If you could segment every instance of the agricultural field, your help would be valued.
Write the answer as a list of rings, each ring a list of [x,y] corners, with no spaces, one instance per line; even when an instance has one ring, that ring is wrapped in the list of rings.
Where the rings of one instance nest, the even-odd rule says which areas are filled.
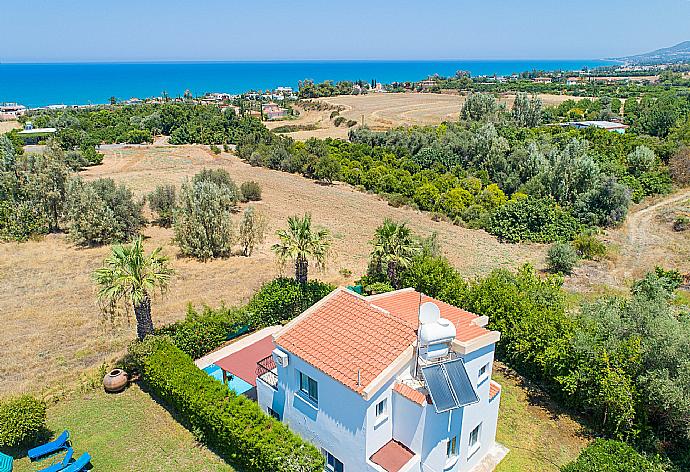
[[[380,131],[402,126],[425,125],[436,125],[443,121],[454,121],[458,119],[465,97],[457,94],[443,93],[372,93],[365,95],[347,95],[317,99],[313,101],[322,101],[331,107],[322,111],[297,109],[302,113],[297,120],[269,122],[265,123],[270,130],[282,126],[287,125],[315,128],[286,134],[298,140],[305,140],[312,137],[321,138],[331,137],[336,138],[347,138],[349,129],[343,124],[339,127],[335,126],[330,116],[333,111],[340,108],[340,115],[348,119]],[[555,106],[570,98],[578,99],[583,97],[544,94],[540,96],[545,106]],[[515,98],[515,94],[503,94],[499,101],[510,108]]]
[[[249,258],[238,256],[206,262],[180,257],[177,246],[172,245],[173,230],[150,226],[144,230],[146,248],[163,247],[177,273],[166,296],[153,301],[154,322],[159,325],[183,318],[187,304],[216,306],[223,302],[230,306],[243,303],[261,284],[282,273],[269,247],[276,242],[275,231],[284,226],[288,216],[310,212],[316,224],[329,228],[334,236],[334,252],[327,270],[320,274],[313,271],[311,275],[335,284],[348,284],[365,271],[374,229],[387,217],[406,221],[419,236],[437,232],[449,259],[466,277],[483,274],[495,267],[514,268],[528,261],[542,268],[546,246],[533,244],[503,245],[485,231],[465,229],[443,221],[432,221],[428,214],[405,208],[393,208],[376,196],[360,192],[345,184],[321,185],[299,176],[248,165],[227,152],[215,157],[206,146],[148,146],[116,147],[106,150],[104,162],[83,172],[84,178],[110,177],[131,187],[141,197],[160,183],[178,183],[205,167],[223,167],[239,183],[249,180],[260,182],[264,199],[254,205],[269,218],[266,242]],[[74,386],[90,370],[94,370],[123,351],[134,336],[134,317],[110,319],[103,316],[96,301],[95,286],[90,276],[110,251],[109,247],[84,248],[73,245],[64,234],[55,234],[24,243],[5,243],[0,245],[0,280],[4,289],[0,294],[0,309],[4,314],[4,329],[0,331],[0,374],[2,394],[28,390],[57,394]],[[293,268],[287,266],[282,271],[288,275]]]

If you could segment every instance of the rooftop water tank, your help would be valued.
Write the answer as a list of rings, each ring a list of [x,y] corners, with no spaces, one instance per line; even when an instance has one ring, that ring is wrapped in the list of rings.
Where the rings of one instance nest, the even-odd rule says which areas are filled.
[[[427,302],[421,305],[419,318],[420,324],[418,336],[419,342],[419,353],[422,358],[428,361],[434,360],[448,356],[450,350],[450,346],[456,335],[456,329],[452,322],[446,319],[440,317],[440,310],[437,305],[432,302]]]

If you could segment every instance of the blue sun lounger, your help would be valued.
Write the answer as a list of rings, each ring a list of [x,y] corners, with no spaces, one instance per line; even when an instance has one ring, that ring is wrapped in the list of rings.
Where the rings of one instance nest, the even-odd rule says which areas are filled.
[[[65,457],[60,461],[53,464],[45,468],[39,470],[38,472],[57,472],[61,471],[68,466],[72,458],[73,454],[73,449],[68,446]]]
[[[80,472],[86,470],[86,466],[90,463],[91,457],[88,453],[85,452],[74,462],[65,468],[60,470],[60,472]]]
[[[27,455],[31,461],[39,460],[41,458],[53,454],[66,448],[69,440],[69,433],[66,429],[61,435],[53,441],[44,444],[31,449],[27,453]]]
[[[11,472],[13,469],[13,457],[9,456],[0,452],[0,472]]]

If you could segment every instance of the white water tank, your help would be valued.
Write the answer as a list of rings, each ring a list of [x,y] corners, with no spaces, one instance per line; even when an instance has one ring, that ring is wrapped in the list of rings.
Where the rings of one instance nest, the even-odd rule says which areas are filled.
[[[421,305],[419,318],[420,324],[418,336],[419,344],[419,353],[422,358],[428,361],[434,360],[448,356],[451,344],[456,336],[456,329],[452,322],[446,319],[440,317],[440,310],[437,305],[432,302],[427,302]]]

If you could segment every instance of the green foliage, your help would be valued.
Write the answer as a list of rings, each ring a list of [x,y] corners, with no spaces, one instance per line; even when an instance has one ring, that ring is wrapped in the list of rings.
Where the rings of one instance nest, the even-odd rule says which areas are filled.
[[[237,331],[247,323],[246,314],[243,310],[235,310],[222,307],[216,310],[205,307],[200,314],[189,304],[185,319],[155,330],[157,336],[168,336],[173,344],[192,358],[197,359],[212,351],[220,346]]]
[[[237,192],[231,186],[224,183],[222,179],[212,180],[222,174],[212,174],[212,170],[195,175],[193,182],[186,181],[182,184],[178,206],[174,216],[175,239],[183,254],[205,260],[216,257],[224,257],[230,254],[233,238],[233,229],[231,217],[237,202]]]
[[[395,289],[388,283],[384,282],[374,282],[364,287],[364,292],[369,295],[373,295],[390,292]]]
[[[421,246],[406,223],[397,223],[387,218],[376,230],[374,238],[372,242],[373,248],[371,255],[370,269],[368,275],[375,278],[384,270],[388,282],[395,289],[400,288],[399,272],[410,266],[414,257],[421,252]]]
[[[221,152],[221,148],[214,144],[211,144],[210,147],[211,152],[216,155],[219,155]]]
[[[461,116],[463,120],[479,121],[490,120],[495,118],[499,108],[498,103],[492,94],[472,93],[466,98],[461,111]]]
[[[666,469],[656,460],[650,459],[638,452],[627,444],[619,441],[602,439],[598,439],[582,451],[577,459],[571,463],[561,468],[561,472],[628,472],[632,471],[641,472],[662,472]]]
[[[317,179],[327,183],[331,183],[340,178],[341,166],[337,158],[328,154],[326,154],[318,159],[314,167],[314,174]]]
[[[193,176],[192,183],[195,184],[202,182],[211,183],[223,188],[224,190],[233,201],[235,204],[239,199],[239,191],[235,183],[229,174],[225,169],[209,169],[205,168]]]
[[[221,455],[234,466],[246,472],[262,472],[268,470],[279,472],[320,472],[323,468],[323,458],[317,449],[305,442],[281,423],[262,412],[257,404],[243,396],[234,395],[227,387],[216,381],[197,368],[190,357],[165,339],[161,339],[156,342],[151,354],[143,360],[143,376],[148,388],[182,418],[190,430],[195,431],[201,441]]]
[[[146,222],[142,213],[144,201],[135,202],[132,191],[122,184],[118,185],[111,179],[100,179],[93,181],[85,182],[79,178],[71,179],[68,187],[67,206],[67,215],[70,225],[69,230],[71,238],[79,244],[90,245],[108,244],[114,242],[123,242],[128,241],[135,237]]]
[[[255,294],[246,307],[251,325],[255,329],[286,322],[294,318],[335,289],[332,285],[317,281],[310,281],[303,284],[289,278],[279,278],[263,285]]]
[[[240,189],[240,199],[242,202],[257,201],[261,201],[261,188],[258,182],[254,181],[246,181],[241,184]]]
[[[31,202],[17,202],[10,200],[0,201],[0,240],[8,240],[25,241],[33,236],[43,234],[48,231],[48,223],[45,214]]]
[[[594,260],[604,257],[607,252],[606,245],[596,237],[595,233],[591,231],[584,231],[575,238],[572,243],[579,256],[585,259]]]
[[[567,242],[557,242],[550,246],[549,251],[548,249],[546,260],[549,270],[554,273],[571,274],[579,258],[577,252],[571,244]]]
[[[316,263],[317,268],[324,268],[330,254],[332,239],[330,230],[312,228],[311,214],[306,214],[302,217],[294,216],[288,218],[288,228],[277,231],[279,242],[273,245],[271,249],[276,255],[280,263],[284,264],[288,261],[294,261],[295,267],[295,280],[301,283],[306,283],[308,278],[308,269],[309,259]]]
[[[568,213],[551,201],[544,199],[525,198],[518,200],[513,200],[498,208],[492,215],[488,224],[487,231],[505,241],[510,242],[518,242],[525,241],[542,242],[563,241],[572,240],[581,229],[581,225]]]
[[[156,222],[159,226],[168,228],[172,225],[174,213],[177,205],[177,194],[176,187],[170,184],[158,185],[153,192],[149,193],[147,197],[151,210],[157,214]]]
[[[24,395],[14,398],[8,398],[0,401],[0,446],[7,447],[25,446],[35,443],[37,438],[46,429],[46,412],[47,408],[45,402],[28,395]]]
[[[242,255],[250,257],[256,245],[264,242],[266,223],[266,219],[263,214],[259,212],[250,206],[246,208],[241,219],[238,230],[239,241],[242,248]]]

